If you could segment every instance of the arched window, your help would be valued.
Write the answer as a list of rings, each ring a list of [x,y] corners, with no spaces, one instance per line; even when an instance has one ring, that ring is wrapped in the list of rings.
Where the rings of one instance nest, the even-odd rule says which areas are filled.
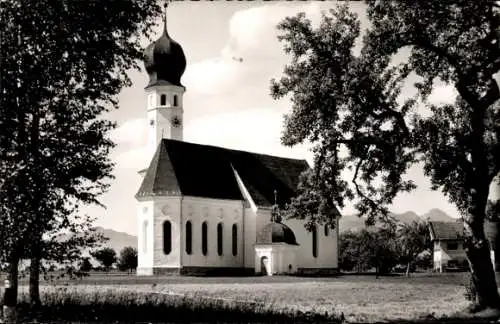
[[[317,248],[317,229],[315,225],[313,225],[312,230],[312,251],[313,257],[315,257],[316,258],[318,253]]]
[[[328,224],[325,224],[324,227],[324,235],[327,236],[329,235],[329,228]]]
[[[187,220],[185,230],[186,228],[186,236],[185,249],[187,254],[190,255],[192,254],[192,225],[191,221],[188,221]]]
[[[237,255],[238,242],[237,239],[237,224],[233,224],[232,229],[232,255],[235,256]]]
[[[203,222],[202,227],[202,253],[205,257],[207,255],[208,249],[208,232],[207,223],[205,222]]]
[[[219,256],[221,256],[223,253],[223,227],[222,223],[218,223],[217,228],[217,251]]]
[[[171,252],[172,242],[172,234],[171,236],[172,229],[171,222],[166,220],[163,224],[163,250],[165,255],[167,255]]]
[[[161,106],[165,106],[166,105],[167,97],[165,94],[162,94],[160,97],[160,104]]]
[[[176,95],[174,95],[173,100],[173,104],[175,107],[178,106],[178,96]]]
[[[144,220],[143,225],[143,252],[146,253],[147,251],[147,246],[148,228],[148,221],[146,220]]]

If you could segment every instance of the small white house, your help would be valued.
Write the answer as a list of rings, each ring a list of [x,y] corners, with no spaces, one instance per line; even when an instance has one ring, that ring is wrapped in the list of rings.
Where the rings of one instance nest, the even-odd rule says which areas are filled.
[[[442,272],[449,268],[460,266],[467,265],[467,261],[466,252],[464,248],[464,227],[462,222],[445,222],[431,221],[429,224],[430,235],[433,246],[433,267],[435,271]],[[492,262],[494,265],[494,252],[492,248],[491,253]]]

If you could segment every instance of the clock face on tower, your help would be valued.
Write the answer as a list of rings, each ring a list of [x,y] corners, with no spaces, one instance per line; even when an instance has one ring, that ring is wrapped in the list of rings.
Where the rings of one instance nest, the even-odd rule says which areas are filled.
[[[173,127],[177,127],[181,126],[182,121],[181,120],[178,116],[173,116],[172,120],[171,121]]]

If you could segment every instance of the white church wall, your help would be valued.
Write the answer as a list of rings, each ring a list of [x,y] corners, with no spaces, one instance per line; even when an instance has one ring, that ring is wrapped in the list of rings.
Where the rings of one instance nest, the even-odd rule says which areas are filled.
[[[244,252],[245,256],[244,263],[245,268],[253,268],[255,263],[255,253],[254,246],[256,242],[256,223],[257,215],[250,206],[244,209]]]
[[[154,268],[179,268],[181,264],[181,258],[180,221],[181,197],[155,197],[154,202],[154,249],[153,256]],[[171,251],[167,256],[164,252],[163,227],[165,221],[170,221],[171,225]]]
[[[338,234],[336,230],[329,230],[329,235],[325,236],[324,226],[318,226],[317,231],[317,257],[313,256],[312,232],[307,231],[304,226],[304,220],[290,219],[282,222],[291,228],[294,233],[299,247],[297,253],[297,266],[300,268],[312,268],[316,269],[321,268],[338,268]]]
[[[223,200],[194,197],[184,197],[182,205],[182,267],[243,267],[244,263],[244,236],[245,230],[243,220],[243,202],[238,200]],[[185,235],[186,223],[190,219],[192,226],[192,254],[187,254],[185,247],[186,236]],[[207,255],[203,255],[202,250],[202,226],[203,222],[207,222],[208,230],[208,248]],[[217,242],[217,224],[223,223],[223,252],[221,256],[218,255]],[[237,254],[233,257],[232,250],[232,227],[234,223],[237,227]]]
[[[297,255],[299,248],[298,246],[292,246],[288,245],[283,247],[281,253],[280,252],[279,265],[278,272],[283,274],[286,273],[295,273],[297,270]]]
[[[298,251],[298,246],[289,245],[284,243],[275,243],[273,244],[260,244],[255,247],[254,265],[256,273],[262,273],[262,266],[267,263],[266,271],[267,275],[291,273],[297,272],[297,261],[296,254]],[[265,262],[262,258],[266,258]]]
[[[152,275],[153,259],[153,210],[153,202],[151,201],[137,202],[137,209],[138,247],[138,260],[137,275]]]

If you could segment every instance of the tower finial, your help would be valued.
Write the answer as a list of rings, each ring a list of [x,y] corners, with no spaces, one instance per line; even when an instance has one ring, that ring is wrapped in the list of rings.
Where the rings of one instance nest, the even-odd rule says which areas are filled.
[[[271,213],[271,222],[280,223],[282,219],[280,209],[278,205],[278,192],[275,188],[274,193],[274,205],[272,206]]]
[[[164,0],[164,18],[163,16],[164,24],[164,33],[167,34],[168,34],[167,27],[167,10],[170,0]]]

